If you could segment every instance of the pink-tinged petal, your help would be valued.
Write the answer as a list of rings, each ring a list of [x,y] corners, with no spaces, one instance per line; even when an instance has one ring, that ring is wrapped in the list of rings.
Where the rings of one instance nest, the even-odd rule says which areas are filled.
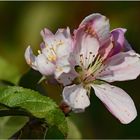
[[[120,88],[113,86],[112,86],[108,84],[103,84],[99,85],[93,85],[93,87],[95,91],[96,96],[103,102],[108,109],[115,117],[119,119],[121,123],[126,124],[127,124],[134,120],[137,115],[137,112],[133,101],[129,95],[123,90]]]
[[[43,30],[42,29],[40,33],[44,40],[47,38],[45,37],[55,36],[53,34],[49,29],[45,28]]]
[[[140,56],[137,54],[132,50],[133,51],[123,52],[122,52],[108,59],[104,67],[103,71],[99,74],[97,78],[100,79],[110,82],[117,81],[122,81],[135,79],[139,76],[140,72]]]
[[[113,40],[115,44],[115,47],[119,49],[121,49],[118,51],[121,52],[119,51],[123,49],[124,45],[125,38],[124,35],[126,31],[126,29],[122,28],[116,28],[118,29],[113,29],[115,30],[111,31],[112,37],[113,35]]]
[[[105,43],[99,50],[99,55],[102,56],[103,61],[104,60],[108,58],[110,53],[111,53],[112,50],[114,46],[112,42],[113,41],[109,41]]]
[[[94,13],[96,14],[92,14],[88,16],[81,22],[80,26],[86,25],[89,29],[91,29],[99,40],[100,41],[100,45],[103,45],[107,40],[108,42],[108,40],[110,36],[110,29],[109,20],[104,16],[98,13]]]
[[[122,28],[118,28],[116,29],[115,29],[111,32],[112,36],[113,47],[109,55],[109,57],[110,57],[116,54],[121,52],[125,52],[131,50],[132,49],[130,45],[128,44],[127,40],[126,40],[124,35],[126,31],[126,29]]]
[[[132,50],[131,51],[133,50],[131,46],[125,38],[124,45],[124,49],[125,47],[124,52]]]
[[[49,75],[53,74],[55,70],[55,65],[47,60],[47,59],[43,54],[39,54],[36,58],[36,62],[37,64],[38,70],[41,74],[46,76]]]
[[[126,52],[132,50],[131,46],[130,45],[125,38],[124,33],[125,35],[126,29],[122,28],[116,28],[118,29],[114,29],[111,33],[112,36],[110,37],[110,41],[106,42],[101,48],[100,46],[99,53],[102,57],[104,59],[108,59],[108,58],[121,52]]]
[[[35,62],[36,57],[33,53],[33,52],[30,46],[28,46],[25,52],[25,59],[28,65],[30,65],[34,70],[38,70],[37,69],[36,60]]]
[[[99,43],[97,39],[88,32],[87,33],[84,26],[75,31],[75,44],[74,51],[72,55],[73,55],[72,58],[76,61],[77,65],[80,65],[84,67],[85,68],[87,68],[89,64],[91,64],[94,60],[94,59],[98,53],[99,47]]]
[[[87,95],[87,90],[82,87],[84,86],[80,85],[71,85],[73,86],[68,86],[64,88],[62,95],[63,95],[64,102],[65,102],[71,107],[73,111],[78,113],[79,112],[84,111],[86,107],[88,107],[90,104],[89,97]]]
[[[51,44],[54,40],[54,38],[55,40],[54,35],[49,29],[45,28],[43,30],[42,29],[40,33],[46,45],[47,44]]]

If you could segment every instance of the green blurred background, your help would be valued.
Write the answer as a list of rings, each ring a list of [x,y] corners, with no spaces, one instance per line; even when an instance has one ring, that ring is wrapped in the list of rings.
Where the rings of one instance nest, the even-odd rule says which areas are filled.
[[[71,1],[67,2],[0,2],[0,79],[8,80],[10,76],[10,81],[15,82],[21,74],[25,73],[29,68],[25,62],[24,57],[24,52],[27,46],[30,44],[35,52],[38,49],[42,39],[40,35],[40,31],[45,27],[49,28],[54,32],[59,28],[64,28],[69,26],[72,32],[76,28],[77,28],[83,18],[88,15],[92,13],[100,13],[104,15],[110,19],[111,29],[119,27],[127,28],[128,30],[126,34],[126,37],[131,45],[132,45],[133,49],[140,53],[140,36],[139,38],[140,30],[140,2],[75,2]],[[128,92],[133,99],[136,105],[138,112],[138,116],[133,122],[128,125],[123,125],[114,118],[107,110],[104,106],[94,94],[92,94],[91,99],[91,106],[87,109],[85,113],[77,114],[71,114],[71,118],[74,122],[79,130],[77,138],[136,138],[140,138],[140,78],[127,82],[113,83],[122,88],[127,92]],[[2,138],[4,127],[6,125],[10,126],[12,124],[4,124],[3,120],[7,121],[7,118],[0,118],[0,138]],[[56,93],[57,88],[53,90],[55,94],[51,95],[56,101],[60,95]],[[14,123],[19,126],[21,122],[15,120]],[[13,70],[14,74],[10,75],[9,71]],[[7,131],[12,131],[10,130],[14,128],[8,128]],[[53,89],[49,87],[48,91]],[[7,132],[9,134],[4,134],[5,136],[10,134]],[[10,66],[6,64],[10,64]]]

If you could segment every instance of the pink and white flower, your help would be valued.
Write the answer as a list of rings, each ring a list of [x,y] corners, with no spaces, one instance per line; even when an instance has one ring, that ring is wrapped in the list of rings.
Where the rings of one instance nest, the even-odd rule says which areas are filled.
[[[137,112],[133,101],[129,95],[123,90],[118,87],[110,85],[106,82],[122,81],[135,79],[139,76],[140,72],[140,57],[131,47],[127,41],[124,36],[126,29],[121,28],[115,29],[110,32],[110,28],[109,21],[106,17],[97,13],[98,14],[93,14],[85,18],[79,26],[79,27],[74,33],[74,49],[70,57],[70,61],[73,68],[68,74],[65,74],[65,76],[61,75],[58,80],[65,85],[63,92],[63,98],[66,103],[71,107],[74,112],[84,111],[86,107],[90,105],[89,95],[90,93],[90,89],[93,88],[97,97],[103,102],[110,112],[124,124],[127,124],[134,120],[137,115]]]
[[[71,37],[69,28],[65,29],[59,29],[55,34],[55,36],[52,32],[45,28],[45,29],[41,31],[41,34],[43,38],[44,42],[42,42],[40,46],[42,51],[38,50],[38,56],[36,56],[34,55],[30,46],[26,49],[25,53],[25,57],[27,64],[28,64],[34,69],[38,71],[43,75],[46,76],[51,75],[55,75],[56,79],[57,78],[63,73],[67,73],[70,71],[71,67],[71,66],[68,59],[69,59],[70,52],[72,51],[72,39]]]

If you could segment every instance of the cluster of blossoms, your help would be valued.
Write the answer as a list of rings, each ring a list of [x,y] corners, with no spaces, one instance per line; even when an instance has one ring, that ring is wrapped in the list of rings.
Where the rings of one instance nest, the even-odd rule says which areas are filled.
[[[131,47],[127,41],[124,36],[126,29],[120,28],[115,29],[110,32],[110,28],[109,21],[106,17],[98,13],[87,16],[81,23],[78,28],[74,32],[71,36],[69,28],[64,29],[60,29],[54,34],[46,28],[40,32],[44,41],[40,46],[41,50],[37,52],[40,54],[36,57],[31,50],[30,46],[26,49],[25,54],[25,58],[27,63],[34,69],[40,72],[44,76],[53,76],[58,82],[64,86],[63,93],[62,93],[64,102],[69,105],[74,112],[79,112],[84,111],[86,107],[90,106],[90,99],[89,101],[91,87],[93,88],[97,97],[102,101],[110,112],[124,124],[130,123],[137,116],[137,112],[133,101],[129,95],[123,90],[118,87],[108,84],[111,82],[118,81],[122,81],[136,79],[140,72],[140,55],[135,52]]]

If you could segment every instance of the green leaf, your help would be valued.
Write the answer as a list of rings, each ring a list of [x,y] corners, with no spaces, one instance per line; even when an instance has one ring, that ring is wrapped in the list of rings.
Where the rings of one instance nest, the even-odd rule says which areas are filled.
[[[68,128],[68,134],[67,139],[81,139],[82,137],[82,136],[79,130],[75,124],[72,120],[73,119],[67,118],[68,126],[69,130]]]
[[[45,138],[46,139],[64,139],[65,137],[58,129],[56,126],[53,126],[49,128],[46,133]]]
[[[32,90],[14,86],[8,86],[4,87],[0,87],[0,103],[12,108],[19,107],[24,110],[25,110],[30,113],[34,116],[38,118],[44,118],[47,123],[50,126],[56,126],[66,137],[67,131],[67,122],[64,115],[55,102],[48,97],[41,95],[37,92]]]
[[[28,118],[26,117],[21,117],[21,116],[19,117],[15,116],[17,117],[13,116],[15,117],[11,116],[13,117],[6,116],[8,117],[1,117],[0,120],[0,139],[7,139],[16,132],[23,127],[28,120]]]
[[[0,79],[9,81],[14,83],[18,83],[17,82],[19,78],[19,72],[17,68],[11,64],[7,62],[7,61],[0,57]]]

